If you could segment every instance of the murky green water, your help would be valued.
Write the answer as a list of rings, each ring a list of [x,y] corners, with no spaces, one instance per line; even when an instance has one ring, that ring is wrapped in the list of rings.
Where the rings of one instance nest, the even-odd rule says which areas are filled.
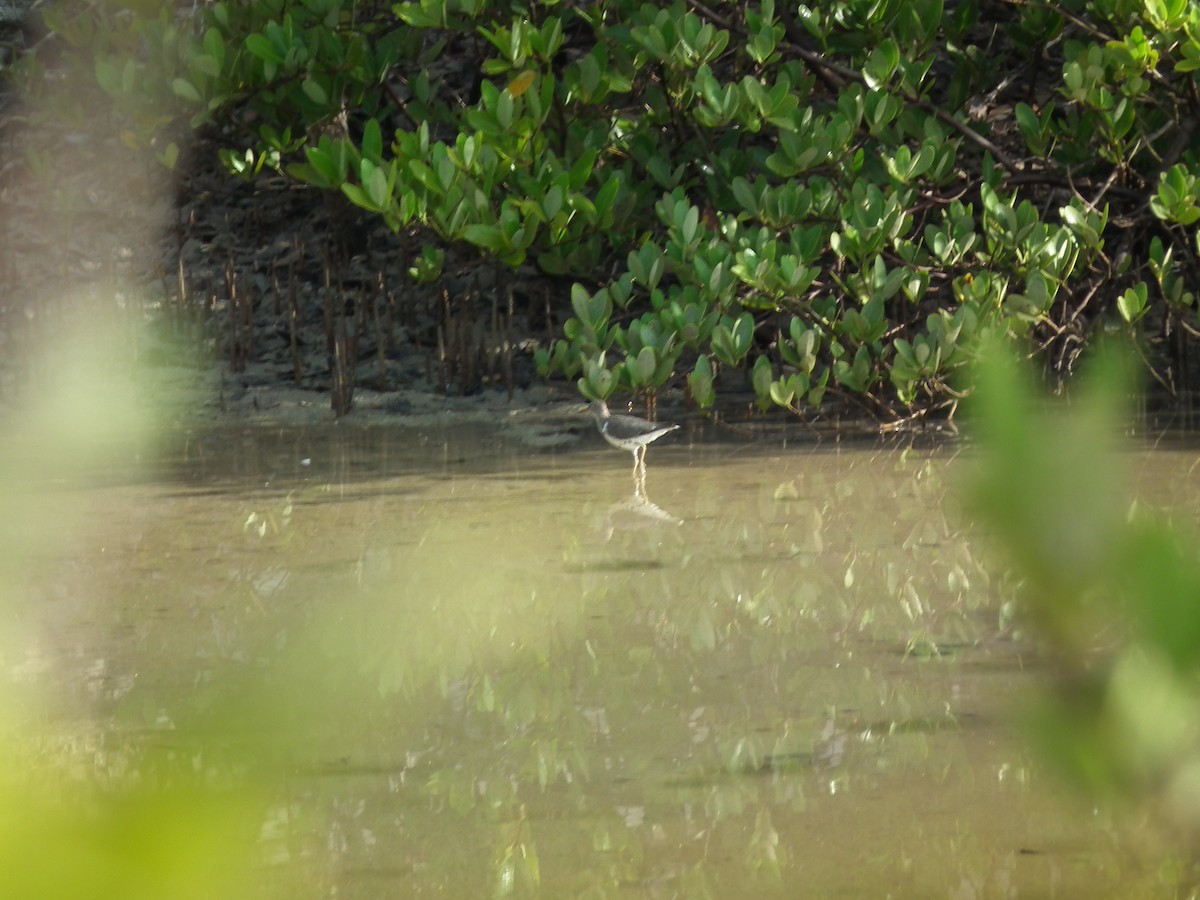
[[[25,723],[28,739],[69,760],[80,777],[120,782],[156,754],[224,785],[246,775],[270,785],[259,836],[263,882],[294,896],[378,897],[526,895],[553,897],[1119,897],[1156,882],[1123,846],[1115,823],[1065,796],[1024,745],[1012,720],[1044,663],[1007,619],[1007,589],[986,573],[978,546],[945,501],[956,452],[822,446],[747,446],[682,432],[651,449],[646,497],[636,496],[629,460],[589,432],[575,448],[535,452],[491,429],[344,428],[248,430],[179,439],[163,461],[146,460],[139,477],[92,488],[58,487],[39,503],[46,517],[75,523],[25,568],[27,641],[7,666],[18,680],[50,687],[52,704]],[[1162,467],[1191,479],[1186,456],[1159,453]]]

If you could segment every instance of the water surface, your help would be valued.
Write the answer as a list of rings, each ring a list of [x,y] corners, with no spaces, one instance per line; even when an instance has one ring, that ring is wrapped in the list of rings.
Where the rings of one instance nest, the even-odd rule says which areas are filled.
[[[182,435],[127,474],[92,487],[60,486],[41,501],[44,513],[74,523],[56,547],[29,561],[24,579],[32,637],[9,666],[15,677],[52,687],[52,711],[29,723],[30,738],[69,758],[86,777],[117,781],[136,774],[148,754],[164,752],[221,785],[251,771],[272,785],[259,836],[264,882],[292,896],[358,897],[540,895],[550,897],[1121,897],[1151,877],[1120,846],[1115,823],[1065,794],[1027,749],[1013,720],[1045,664],[1011,619],[1010,587],[989,569],[946,494],[960,468],[955,447],[744,444],[685,429],[651,448],[645,493],[636,490],[629,459],[586,431],[575,446],[537,451],[495,427],[240,429]],[[1144,481],[1192,479],[1188,453],[1161,451],[1137,470]]]

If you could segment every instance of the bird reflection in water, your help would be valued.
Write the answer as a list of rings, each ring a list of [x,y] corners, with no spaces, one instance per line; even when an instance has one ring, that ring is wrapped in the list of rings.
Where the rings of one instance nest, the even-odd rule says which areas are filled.
[[[628,530],[666,524],[677,526],[683,524],[683,520],[666,511],[648,499],[645,493],[644,485],[636,486],[632,496],[611,505],[606,512],[604,522],[606,539],[610,539],[617,530]]]

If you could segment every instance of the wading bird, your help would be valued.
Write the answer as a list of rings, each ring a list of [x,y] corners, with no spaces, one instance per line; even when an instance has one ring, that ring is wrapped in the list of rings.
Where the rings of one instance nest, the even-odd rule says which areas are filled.
[[[637,416],[611,413],[604,401],[596,400],[590,404],[589,409],[602,436],[613,446],[631,452],[634,458],[634,473],[636,477],[640,470],[644,470],[646,448],[652,442],[681,426],[667,423],[653,423]]]

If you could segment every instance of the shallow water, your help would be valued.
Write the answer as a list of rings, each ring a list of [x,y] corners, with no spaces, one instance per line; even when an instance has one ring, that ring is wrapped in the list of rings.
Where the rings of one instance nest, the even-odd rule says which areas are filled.
[[[730,443],[684,430],[651,448],[645,496],[636,491],[629,460],[588,430],[574,447],[534,451],[504,430],[480,426],[248,429],[185,436],[99,487],[59,486],[38,502],[44,517],[74,523],[55,547],[29,559],[24,576],[29,639],[7,663],[14,677],[51,688],[52,711],[29,723],[29,734],[94,778],[118,781],[163,747],[215,781],[248,770],[269,773],[272,789],[259,838],[264,880],[290,896],[376,897],[521,895],[610,897],[1123,896],[1149,876],[1120,846],[1118,825],[1066,795],[1036,763],[1014,721],[1044,662],[1009,620],[1008,588],[989,571],[948,498],[958,450]],[[1143,485],[1192,483],[1191,452],[1160,451],[1136,464]]]

